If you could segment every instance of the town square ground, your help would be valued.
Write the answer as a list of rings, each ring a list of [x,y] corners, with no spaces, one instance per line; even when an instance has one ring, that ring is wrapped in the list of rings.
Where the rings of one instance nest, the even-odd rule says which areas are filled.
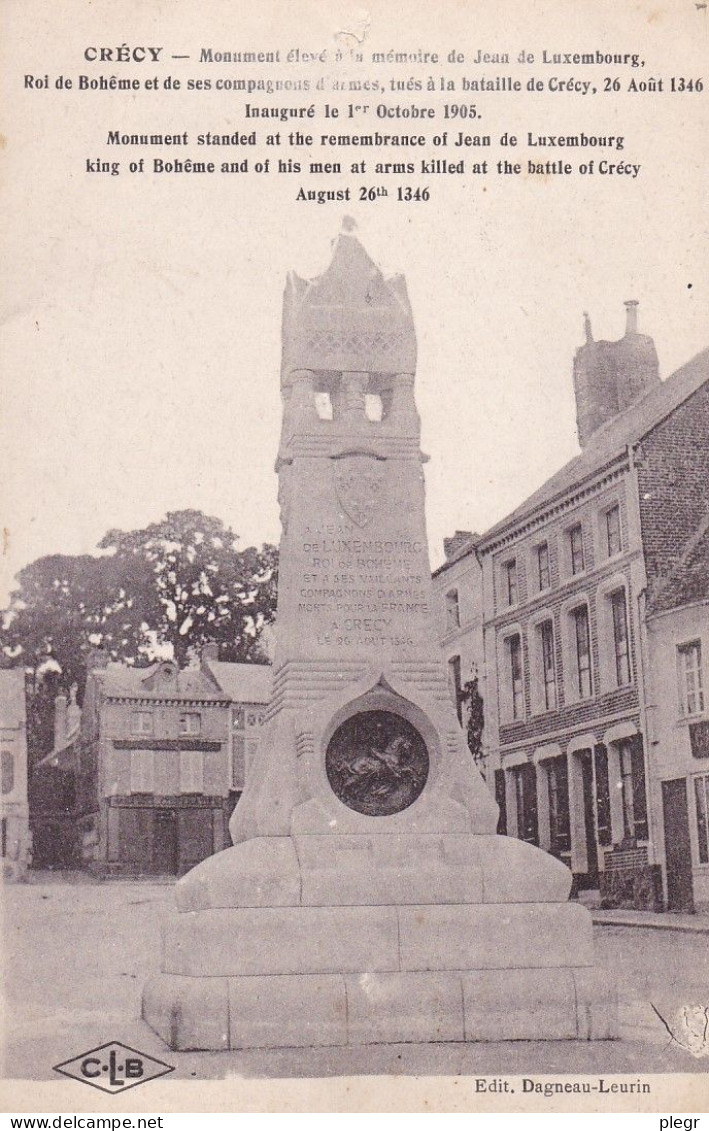
[[[171,1052],[140,1018],[141,987],[159,964],[161,923],[172,912],[172,884],[139,881],[91,882],[80,876],[33,874],[29,883],[5,886],[3,894],[3,961],[6,999],[4,1078],[51,1080],[53,1065],[115,1039],[174,1065],[176,1078],[193,1079],[353,1076],[367,1074],[471,1076],[493,1075],[706,1072],[707,1055],[692,1055],[670,1035],[683,1006],[709,1006],[709,917],[648,916],[646,921],[673,924],[653,929],[632,922],[633,916],[598,913],[594,929],[597,965],[617,973],[622,1037],[616,1041],[569,1041],[456,1044],[420,1044],[257,1050],[237,1052]]]

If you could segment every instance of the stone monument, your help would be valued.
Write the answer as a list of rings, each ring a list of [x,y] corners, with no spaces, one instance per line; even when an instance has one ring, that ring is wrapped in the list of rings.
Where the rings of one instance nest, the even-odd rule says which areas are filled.
[[[176,884],[177,913],[165,927],[162,969],[144,988],[143,1017],[173,1049],[216,1049],[404,1042],[603,1038],[614,1034],[614,995],[607,978],[594,970],[590,914],[568,899],[572,874],[559,861],[520,840],[496,835],[497,807],[471,757],[451,699],[432,609],[419,421],[414,396],[416,338],[404,278],[385,279],[351,231],[342,230],[326,273],[310,282],[291,274],[284,296],[282,365],[283,425],[277,464],[282,525],[274,686],[259,755],[231,821],[232,847],[204,861]]]

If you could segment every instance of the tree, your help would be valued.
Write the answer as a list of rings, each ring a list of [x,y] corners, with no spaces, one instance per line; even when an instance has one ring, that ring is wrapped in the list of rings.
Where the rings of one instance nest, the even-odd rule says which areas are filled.
[[[258,637],[275,616],[278,550],[272,545],[239,550],[237,536],[218,519],[194,510],[171,512],[160,522],[134,532],[109,531],[99,545],[103,555],[53,555],[38,559],[20,572],[0,629],[0,650],[5,666],[23,665],[32,672],[28,727],[35,758],[51,748],[53,696],[77,682],[82,696],[91,650],[101,647],[112,659],[140,665],[149,663],[159,646],[171,645],[176,660],[183,667],[190,654],[210,642],[220,643],[223,660],[265,662]]]
[[[171,644],[175,658],[182,667],[190,651],[212,641],[222,645],[222,656],[233,661],[264,661],[259,645],[260,632],[274,618],[276,597],[277,549],[270,545],[238,551],[236,534],[219,520],[194,510],[170,512],[163,521],[134,532],[109,531],[98,546],[113,553],[116,564],[129,570],[137,564],[139,571],[147,567],[150,602],[146,607],[146,621],[160,644]]]
[[[484,702],[479,690],[479,681],[477,671],[474,671],[472,678],[463,685],[460,694],[460,700],[465,709],[466,719],[467,742],[475,764],[481,768],[484,759],[482,742],[484,727]]]
[[[10,604],[4,612],[0,640],[3,663],[8,666],[23,665],[32,676],[28,681],[28,742],[34,758],[40,757],[51,749],[53,736],[53,700],[60,690],[68,690],[74,682],[83,690],[86,674],[86,662],[92,646],[100,645],[107,648],[114,658],[137,656],[144,633],[141,627],[143,612],[131,611],[132,622],[118,615],[121,605],[129,601],[124,586],[137,591],[136,578],[118,579],[113,561],[87,556],[49,555],[29,564],[17,576],[18,587],[11,595]],[[116,640],[120,620],[126,621]]]

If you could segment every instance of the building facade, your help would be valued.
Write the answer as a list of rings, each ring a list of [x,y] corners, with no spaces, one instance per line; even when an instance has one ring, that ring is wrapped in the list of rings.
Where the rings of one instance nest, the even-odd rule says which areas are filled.
[[[664,862],[665,898],[668,911],[709,910],[709,516],[689,540],[679,562],[649,605],[647,623],[648,651],[651,677],[648,695],[652,807],[662,815],[657,828],[659,853]]]
[[[239,739],[248,732],[254,757],[259,714],[268,698],[271,670],[264,666],[254,678],[250,665],[219,664],[209,649],[200,667],[181,670],[169,659],[142,669],[113,662],[89,670],[78,731],[38,766],[34,821],[47,847],[37,865],[88,867],[101,875],[182,874],[206,857],[230,844],[227,824],[243,788],[245,760]],[[233,700],[232,694],[241,694],[241,683],[252,700]],[[230,692],[220,686],[220,678],[229,682]]]
[[[647,796],[637,598],[644,586],[640,532],[629,461],[622,456],[559,493],[535,513],[520,514],[484,537],[480,549],[483,579],[485,667],[497,676],[487,680],[488,774],[501,809],[500,830],[535,843],[561,858],[573,871],[577,890],[600,888],[603,873],[616,861],[624,882],[649,886],[642,899],[655,903]]]
[[[432,575],[437,622],[440,626],[441,642],[447,667],[450,690],[460,721],[464,721],[463,689],[468,682],[477,676],[483,694],[484,671],[483,664],[482,571],[474,550],[480,535],[466,531],[457,531],[452,538],[443,540],[446,560]]]
[[[482,632],[472,627],[465,646],[484,675],[486,776],[500,807],[499,831],[536,843],[566,862],[574,874],[575,891],[594,890],[609,905],[657,908],[668,902],[668,871],[660,770],[654,747],[664,745],[663,775],[669,780],[688,773],[676,744],[653,736],[651,716],[663,717],[668,690],[656,673],[659,643],[652,646],[648,608],[681,557],[682,548],[707,511],[706,484],[709,479],[709,350],[661,383],[652,340],[637,333],[636,303],[628,304],[626,335],[618,342],[594,342],[587,320],[587,341],[576,354],[574,374],[581,453],[508,516],[472,543],[451,554],[436,578],[442,639],[448,651],[452,642],[446,615],[446,587],[453,576],[475,579],[468,598],[479,600]],[[706,617],[706,607],[696,602],[684,607],[682,629],[691,645]],[[699,881],[703,854],[700,825],[688,834]]]
[[[25,878],[30,848],[28,795],[25,678],[24,669],[0,670],[0,735],[1,787],[0,828],[3,879],[17,881]]]

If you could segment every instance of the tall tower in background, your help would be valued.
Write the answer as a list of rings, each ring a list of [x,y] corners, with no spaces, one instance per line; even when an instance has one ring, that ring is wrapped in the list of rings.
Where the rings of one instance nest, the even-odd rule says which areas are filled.
[[[619,341],[593,340],[589,316],[585,315],[586,343],[577,350],[574,361],[573,375],[577,409],[577,423],[579,443],[582,449],[598,429],[660,383],[658,360],[653,339],[637,332],[638,303],[634,299],[626,302],[626,333]]]

